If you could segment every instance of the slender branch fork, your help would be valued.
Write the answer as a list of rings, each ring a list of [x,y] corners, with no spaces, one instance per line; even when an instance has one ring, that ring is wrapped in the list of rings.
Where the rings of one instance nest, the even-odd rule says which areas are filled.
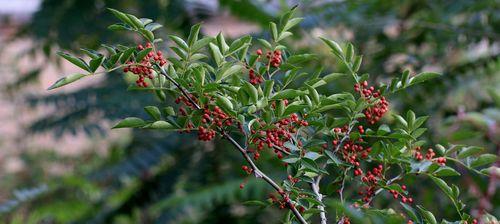
[[[320,202],[322,202],[323,196],[320,192],[320,183],[323,176],[321,173],[320,175],[316,177],[311,185],[311,187],[313,191],[316,196],[316,199]],[[344,142],[349,138],[349,134],[352,130],[353,127],[355,123],[353,120],[349,125],[349,127],[346,133],[340,141],[334,150],[334,152],[337,152],[340,148],[343,143]],[[316,206],[320,212],[320,216],[321,224],[327,224],[327,219],[325,210],[324,206],[320,205]],[[347,168],[344,172],[344,177],[342,181],[342,185],[339,193],[342,201],[343,201],[343,192],[345,180],[345,175],[347,171]],[[323,169],[326,168],[327,164],[325,162],[322,167]]]
[[[260,178],[264,180],[283,196],[285,191],[273,180],[258,168],[257,166],[248,154],[246,149],[241,146],[238,142],[223,130],[219,129],[219,133],[225,138],[234,146],[237,148],[247,162],[252,168],[255,177]],[[201,107],[182,86],[178,83],[171,77],[167,74],[163,67],[157,66],[160,70],[160,73],[172,83],[174,84],[188,100],[192,104],[193,104],[197,110],[203,109]],[[307,223],[296,207],[293,203],[288,197],[284,197],[289,208],[301,224],[307,224]]]

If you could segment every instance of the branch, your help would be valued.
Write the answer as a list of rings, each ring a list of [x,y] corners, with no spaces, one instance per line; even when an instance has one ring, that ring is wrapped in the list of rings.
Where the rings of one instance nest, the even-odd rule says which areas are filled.
[[[313,191],[316,196],[316,199],[320,202],[322,202],[323,196],[320,192],[320,182],[323,176],[322,173],[315,178],[312,184],[311,182],[311,187]],[[349,128],[346,133],[333,151],[333,152],[337,152],[340,148],[343,143],[344,142],[349,138],[349,134],[352,130],[353,127],[355,123],[355,119],[349,124]],[[320,212],[321,224],[327,224],[327,221],[326,214],[324,206],[320,205],[316,206]],[[340,195],[342,199],[342,192],[344,187],[345,173],[347,172],[347,168],[344,173],[344,177],[342,181],[342,186],[340,194]],[[327,163],[326,163],[322,165],[322,169],[326,169]]]
[[[296,208],[292,201],[287,197],[286,197],[283,189],[274,181],[258,168],[257,166],[248,154],[246,149],[244,148],[235,140],[228,134],[224,130],[218,130],[221,135],[229,141],[232,145],[236,147],[253,170],[254,175],[258,178],[261,178],[274,188],[286,201],[285,201],[289,208],[294,214],[297,219],[303,224],[307,224],[307,223],[300,213]],[[163,67],[156,65],[160,69],[160,73],[165,76],[168,80],[174,84],[189,101],[191,103],[198,109],[202,109],[185,89],[171,77],[167,74]]]
[[[322,176],[318,176],[311,185],[311,187],[313,191],[316,196],[316,199],[320,202],[322,202],[323,196],[320,192],[320,189],[319,184],[322,178]],[[318,205],[317,207],[320,212],[320,214],[321,224],[327,224],[327,219],[324,206],[322,205]]]

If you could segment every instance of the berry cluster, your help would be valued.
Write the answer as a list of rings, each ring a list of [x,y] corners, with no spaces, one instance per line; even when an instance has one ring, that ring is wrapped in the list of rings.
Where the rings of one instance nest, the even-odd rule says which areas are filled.
[[[242,170],[248,174],[251,174],[253,171],[253,169],[247,166],[243,165],[242,168]]]
[[[356,83],[354,86],[354,90],[362,95],[369,103],[373,103],[373,105],[369,107],[364,110],[364,114],[369,124],[373,124],[380,120],[380,119],[388,110],[389,104],[385,97],[381,96],[380,91],[375,91],[374,86],[368,87],[367,81],[365,81],[360,84]]]
[[[432,148],[429,148],[427,151],[426,155],[425,153],[425,159],[429,160],[434,161],[439,164],[439,165],[444,166],[446,162],[446,158],[444,157],[439,157],[435,159],[433,159],[436,154],[435,153]],[[419,161],[423,160],[424,156],[422,152],[421,147],[416,147],[415,150],[416,151],[414,156],[417,161]]]
[[[132,65],[135,64],[131,61],[127,62],[128,66],[123,69],[125,73],[129,71],[138,76],[138,78],[136,81],[137,86],[142,87],[146,87],[149,85],[145,82],[145,78],[154,79],[152,65],[151,59],[152,60],[162,66],[166,64],[166,60],[164,59],[161,50],[156,52],[151,51],[144,57],[138,65]],[[146,43],[145,47],[141,45],[137,45],[137,50],[141,51],[147,48],[152,48],[151,43]]]
[[[280,50],[276,50],[273,52],[267,52],[266,56],[269,60],[270,65],[274,67],[279,67],[282,61],[282,55]]]
[[[282,197],[284,199],[280,200],[274,194],[270,193],[269,195],[269,199],[270,199],[272,203],[274,203],[278,204],[280,209],[283,209],[287,207],[294,207],[296,206],[292,203],[290,203],[290,199],[288,195],[284,192],[278,192]],[[302,206],[299,206],[298,209],[300,213],[303,213],[305,210],[306,209]]]
[[[254,85],[255,85],[259,84],[263,82],[263,78],[262,76],[257,74],[256,76],[254,69],[250,69],[249,72],[249,82]]]
[[[354,175],[358,176],[362,174],[362,170],[359,168],[360,164],[359,158],[366,159],[371,151],[371,147],[364,147],[360,144],[365,141],[361,138],[357,139],[356,142],[352,140],[349,140],[343,143],[343,145],[339,146],[337,145],[340,144],[339,135],[342,134],[348,134],[348,127],[344,126],[343,128],[334,128],[334,132],[336,133],[336,138],[332,141],[333,147],[339,147],[340,153],[342,154],[342,158],[347,162],[357,167],[354,171]],[[364,133],[364,128],[360,125],[358,129],[360,133]]]
[[[203,112],[200,120],[201,124],[197,127],[198,131],[198,139],[202,141],[209,141],[213,139],[216,135],[216,129],[218,128],[222,129],[224,125],[225,126],[229,126],[233,125],[233,119],[217,106],[210,107],[207,103],[203,108]],[[196,110],[195,106],[190,100],[183,96],[179,96],[181,97],[176,98],[175,103],[180,104],[181,103],[186,106],[192,110]],[[184,116],[188,116],[188,112],[186,111],[185,107],[181,106],[179,110],[180,115]],[[185,132],[189,133],[190,129],[194,129],[194,125],[189,121],[186,126],[186,130]],[[193,100],[198,105],[198,100],[194,95],[190,94],[189,98]],[[208,100],[212,103],[214,101],[211,99]],[[239,129],[242,129],[241,124]]]
[[[341,224],[351,224],[349,217],[346,216],[342,218],[341,221],[342,221]]]
[[[290,175],[288,175],[287,179],[293,184],[297,183],[299,180],[298,178],[295,178]]]
[[[406,203],[413,203],[413,198],[409,197],[406,196],[402,194],[395,190],[389,190],[389,194],[390,193],[392,194],[394,199],[400,198],[398,197],[401,196],[401,202]],[[406,191],[407,188],[406,185],[401,185],[401,189],[404,191]]]
[[[178,104],[182,102],[183,104],[192,109],[196,109],[195,106],[190,100],[183,96],[178,96],[180,97],[176,98],[175,103]],[[198,103],[197,99],[193,94],[189,94],[189,97],[196,103]],[[186,116],[185,114],[184,116]]]
[[[361,179],[361,181],[367,185],[364,190],[359,191],[358,194],[364,197],[362,199],[365,203],[369,203],[374,195],[376,190],[378,186],[378,180],[382,178],[383,165],[378,165],[378,166],[373,168],[372,171],[368,171]]]
[[[444,157],[438,157],[436,160],[436,161],[439,165],[444,166],[446,163],[446,158]]]
[[[297,132],[297,128],[301,126],[309,126],[308,122],[304,120],[300,120],[297,114],[291,114],[288,118],[284,118],[274,123],[271,127],[266,130],[258,130],[260,131],[252,130],[251,132],[252,136],[251,141],[253,144],[257,145],[257,152],[263,149],[267,144],[267,147],[272,148],[275,146],[280,147],[289,153],[290,149],[283,147],[285,142],[291,141],[292,134]],[[280,159],[283,158],[283,154],[277,149],[274,149],[274,151]],[[261,121],[259,129],[266,127],[266,123]],[[254,150],[254,155],[256,153]]]
[[[198,139],[204,141],[210,141],[215,137],[216,133],[215,128],[222,128],[224,124],[226,126],[231,126],[233,123],[232,119],[223,111],[216,105],[211,111],[207,105],[203,111],[204,112],[202,116],[201,123],[202,123],[198,128]]]

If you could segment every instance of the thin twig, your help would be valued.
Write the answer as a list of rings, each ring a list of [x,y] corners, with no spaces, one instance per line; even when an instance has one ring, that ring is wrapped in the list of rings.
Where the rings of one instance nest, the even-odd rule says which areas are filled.
[[[288,197],[284,197],[285,195],[284,190],[273,180],[260,170],[248,154],[247,150],[244,148],[235,140],[228,134],[224,130],[219,130],[219,133],[225,138],[234,146],[237,148],[247,162],[251,167],[255,176],[262,179],[272,186],[273,188],[281,194],[286,201],[285,201],[289,208],[294,214],[297,219],[303,224],[308,224],[297,209],[293,202]],[[168,80],[174,84],[195,108],[199,110],[202,109],[185,89],[171,77],[166,73],[163,67],[157,66],[160,70],[160,73],[165,76]]]
[[[320,183],[323,176],[324,175],[320,174],[314,180],[312,184],[311,182],[311,187],[316,196],[316,199],[321,202],[322,202],[323,196],[320,192]],[[352,130],[353,127],[356,122],[355,120],[352,120],[346,133],[333,151],[333,152],[337,152],[340,148],[343,143],[349,138],[349,134]],[[320,205],[316,206],[320,212],[320,214],[321,224],[327,224],[327,219],[325,210],[324,206]],[[327,163],[322,164],[322,169],[326,169]],[[345,177],[345,173],[342,182],[342,191],[343,189]],[[346,171],[344,172],[347,172],[347,168]],[[341,196],[342,198],[342,193]]]
[[[346,168],[343,173],[342,183],[341,184],[341,188],[339,190],[339,196],[341,200],[341,203],[344,204],[344,200],[343,193],[345,186],[345,181],[347,173],[349,169],[350,168]]]

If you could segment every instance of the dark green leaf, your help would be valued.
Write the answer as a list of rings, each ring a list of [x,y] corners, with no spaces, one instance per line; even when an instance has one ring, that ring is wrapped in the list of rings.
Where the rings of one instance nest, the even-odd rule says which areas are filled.
[[[436,176],[460,176],[460,173],[459,173],[452,168],[451,167],[443,166],[444,167],[440,167],[435,171],[432,173]]]
[[[179,37],[174,35],[169,35],[168,37],[178,45],[176,46],[178,46],[185,51],[188,51],[189,49],[189,47],[185,41]]]
[[[113,129],[120,128],[128,128],[141,127],[145,125],[147,123],[142,120],[142,119],[134,117],[130,117],[126,118],[115,125],[114,124]]]
[[[95,72],[98,68],[103,63],[105,59],[104,56],[100,56],[99,58],[93,59],[90,61],[90,72]]]
[[[424,223],[433,224],[437,224],[437,222],[433,214],[430,212],[426,210],[421,206],[417,205],[417,207],[420,211],[420,212],[425,220],[426,222]]]
[[[193,46],[198,39],[199,32],[201,27],[201,23],[200,25],[199,23],[192,26],[191,29],[190,33],[188,37],[188,44],[191,48]]]
[[[302,91],[293,89],[286,89],[284,90],[283,90],[274,94],[274,96],[270,99],[274,100],[279,99],[292,99],[299,96],[305,95],[306,93]]]
[[[464,147],[460,152],[457,157],[457,158],[462,159],[466,158],[473,155],[480,153],[482,150],[483,152],[483,148],[475,146],[471,146],[469,147]]]
[[[73,64],[87,71],[91,72],[90,68],[89,67],[86,62],[81,59],[66,53],[62,52],[58,52],[58,55],[64,58]]]
[[[476,160],[472,161],[470,167],[474,168],[475,167],[486,165],[497,161],[497,156],[493,154],[481,154]]]
[[[139,52],[138,53],[136,58],[136,62],[138,62],[142,61],[142,60],[148,53],[152,51],[152,48],[146,48],[144,49]]]
[[[156,120],[160,120],[161,118],[161,113],[159,109],[157,107],[153,106],[147,106],[145,107],[144,108],[144,109],[152,118]]]
[[[417,75],[410,80],[411,85],[426,81],[427,80],[435,78],[440,76],[442,74],[430,72],[424,72]]]
[[[68,84],[78,80],[86,76],[87,75],[81,74],[72,74],[58,80],[52,85],[47,89],[50,90],[51,90]]]

